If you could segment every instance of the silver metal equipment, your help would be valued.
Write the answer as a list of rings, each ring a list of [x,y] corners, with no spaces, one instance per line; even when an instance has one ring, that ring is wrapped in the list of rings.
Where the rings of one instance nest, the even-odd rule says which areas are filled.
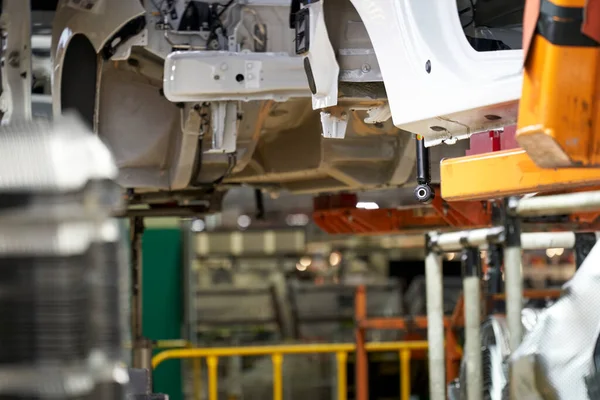
[[[123,310],[126,306],[127,266],[123,256],[118,224],[110,216],[121,207],[121,189],[112,182],[118,171],[107,148],[76,117],[68,116],[51,123],[43,122],[12,123],[0,130],[0,395],[9,398],[67,399],[72,398],[111,399],[124,397],[128,374],[122,363],[123,335],[127,323]]]

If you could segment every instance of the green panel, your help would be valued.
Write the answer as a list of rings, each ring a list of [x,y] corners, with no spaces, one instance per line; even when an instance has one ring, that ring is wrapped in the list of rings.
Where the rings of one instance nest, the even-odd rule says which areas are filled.
[[[152,340],[180,339],[183,315],[182,290],[181,278],[182,274],[182,248],[181,231],[177,229],[157,229],[149,228],[144,231],[143,241],[143,335]],[[181,376],[181,362],[177,360],[169,360],[160,365],[153,374],[153,392],[168,394],[171,400],[183,400]]]

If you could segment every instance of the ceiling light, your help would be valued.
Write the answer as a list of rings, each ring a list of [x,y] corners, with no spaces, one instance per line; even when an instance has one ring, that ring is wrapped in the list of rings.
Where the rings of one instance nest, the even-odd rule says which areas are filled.
[[[370,210],[379,209],[379,207],[377,203],[373,202],[359,202],[356,204],[356,208]]]

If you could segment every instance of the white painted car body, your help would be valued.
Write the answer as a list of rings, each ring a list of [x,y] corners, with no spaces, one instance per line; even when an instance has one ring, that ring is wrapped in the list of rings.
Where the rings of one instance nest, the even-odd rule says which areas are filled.
[[[469,0],[442,0],[434,2],[419,0],[321,0],[300,6],[308,14],[309,46],[302,54],[296,54],[294,29],[289,26],[291,0],[254,0],[234,1],[232,8],[222,7],[221,30],[189,29],[188,21],[190,2],[183,0],[87,0],[94,5],[87,11],[67,0],[60,0],[55,19],[52,44],[54,113],[61,113],[68,101],[70,108],[77,106],[75,85],[64,70],[72,37],[85,36],[98,56],[94,112],[89,120],[112,149],[121,171],[120,184],[135,191],[180,190],[223,183],[249,184],[271,190],[285,189],[304,193],[345,190],[361,190],[414,185],[415,134],[423,135],[428,146],[453,142],[477,132],[514,124],[520,91],[522,54],[520,50],[476,52],[465,38],[470,28],[463,28],[458,13]],[[437,162],[443,157],[463,155],[468,142],[432,148],[433,182],[438,179]],[[477,26],[471,35],[481,37],[483,31]],[[227,4],[216,0],[204,0],[211,4]],[[307,62],[312,69],[312,76],[306,72]],[[70,101],[60,97],[69,92]],[[136,21],[146,25],[136,28]]]

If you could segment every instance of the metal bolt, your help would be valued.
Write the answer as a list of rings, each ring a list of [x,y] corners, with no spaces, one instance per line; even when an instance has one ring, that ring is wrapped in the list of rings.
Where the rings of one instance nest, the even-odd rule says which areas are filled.
[[[18,51],[14,51],[10,53],[8,57],[8,63],[11,67],[16,68],[18,68],[20,65],[20,54]]]
[[[366,63],[362,65],[361,70],[363,73],[367,73],[371,71],[371,66],[368,64]]]

